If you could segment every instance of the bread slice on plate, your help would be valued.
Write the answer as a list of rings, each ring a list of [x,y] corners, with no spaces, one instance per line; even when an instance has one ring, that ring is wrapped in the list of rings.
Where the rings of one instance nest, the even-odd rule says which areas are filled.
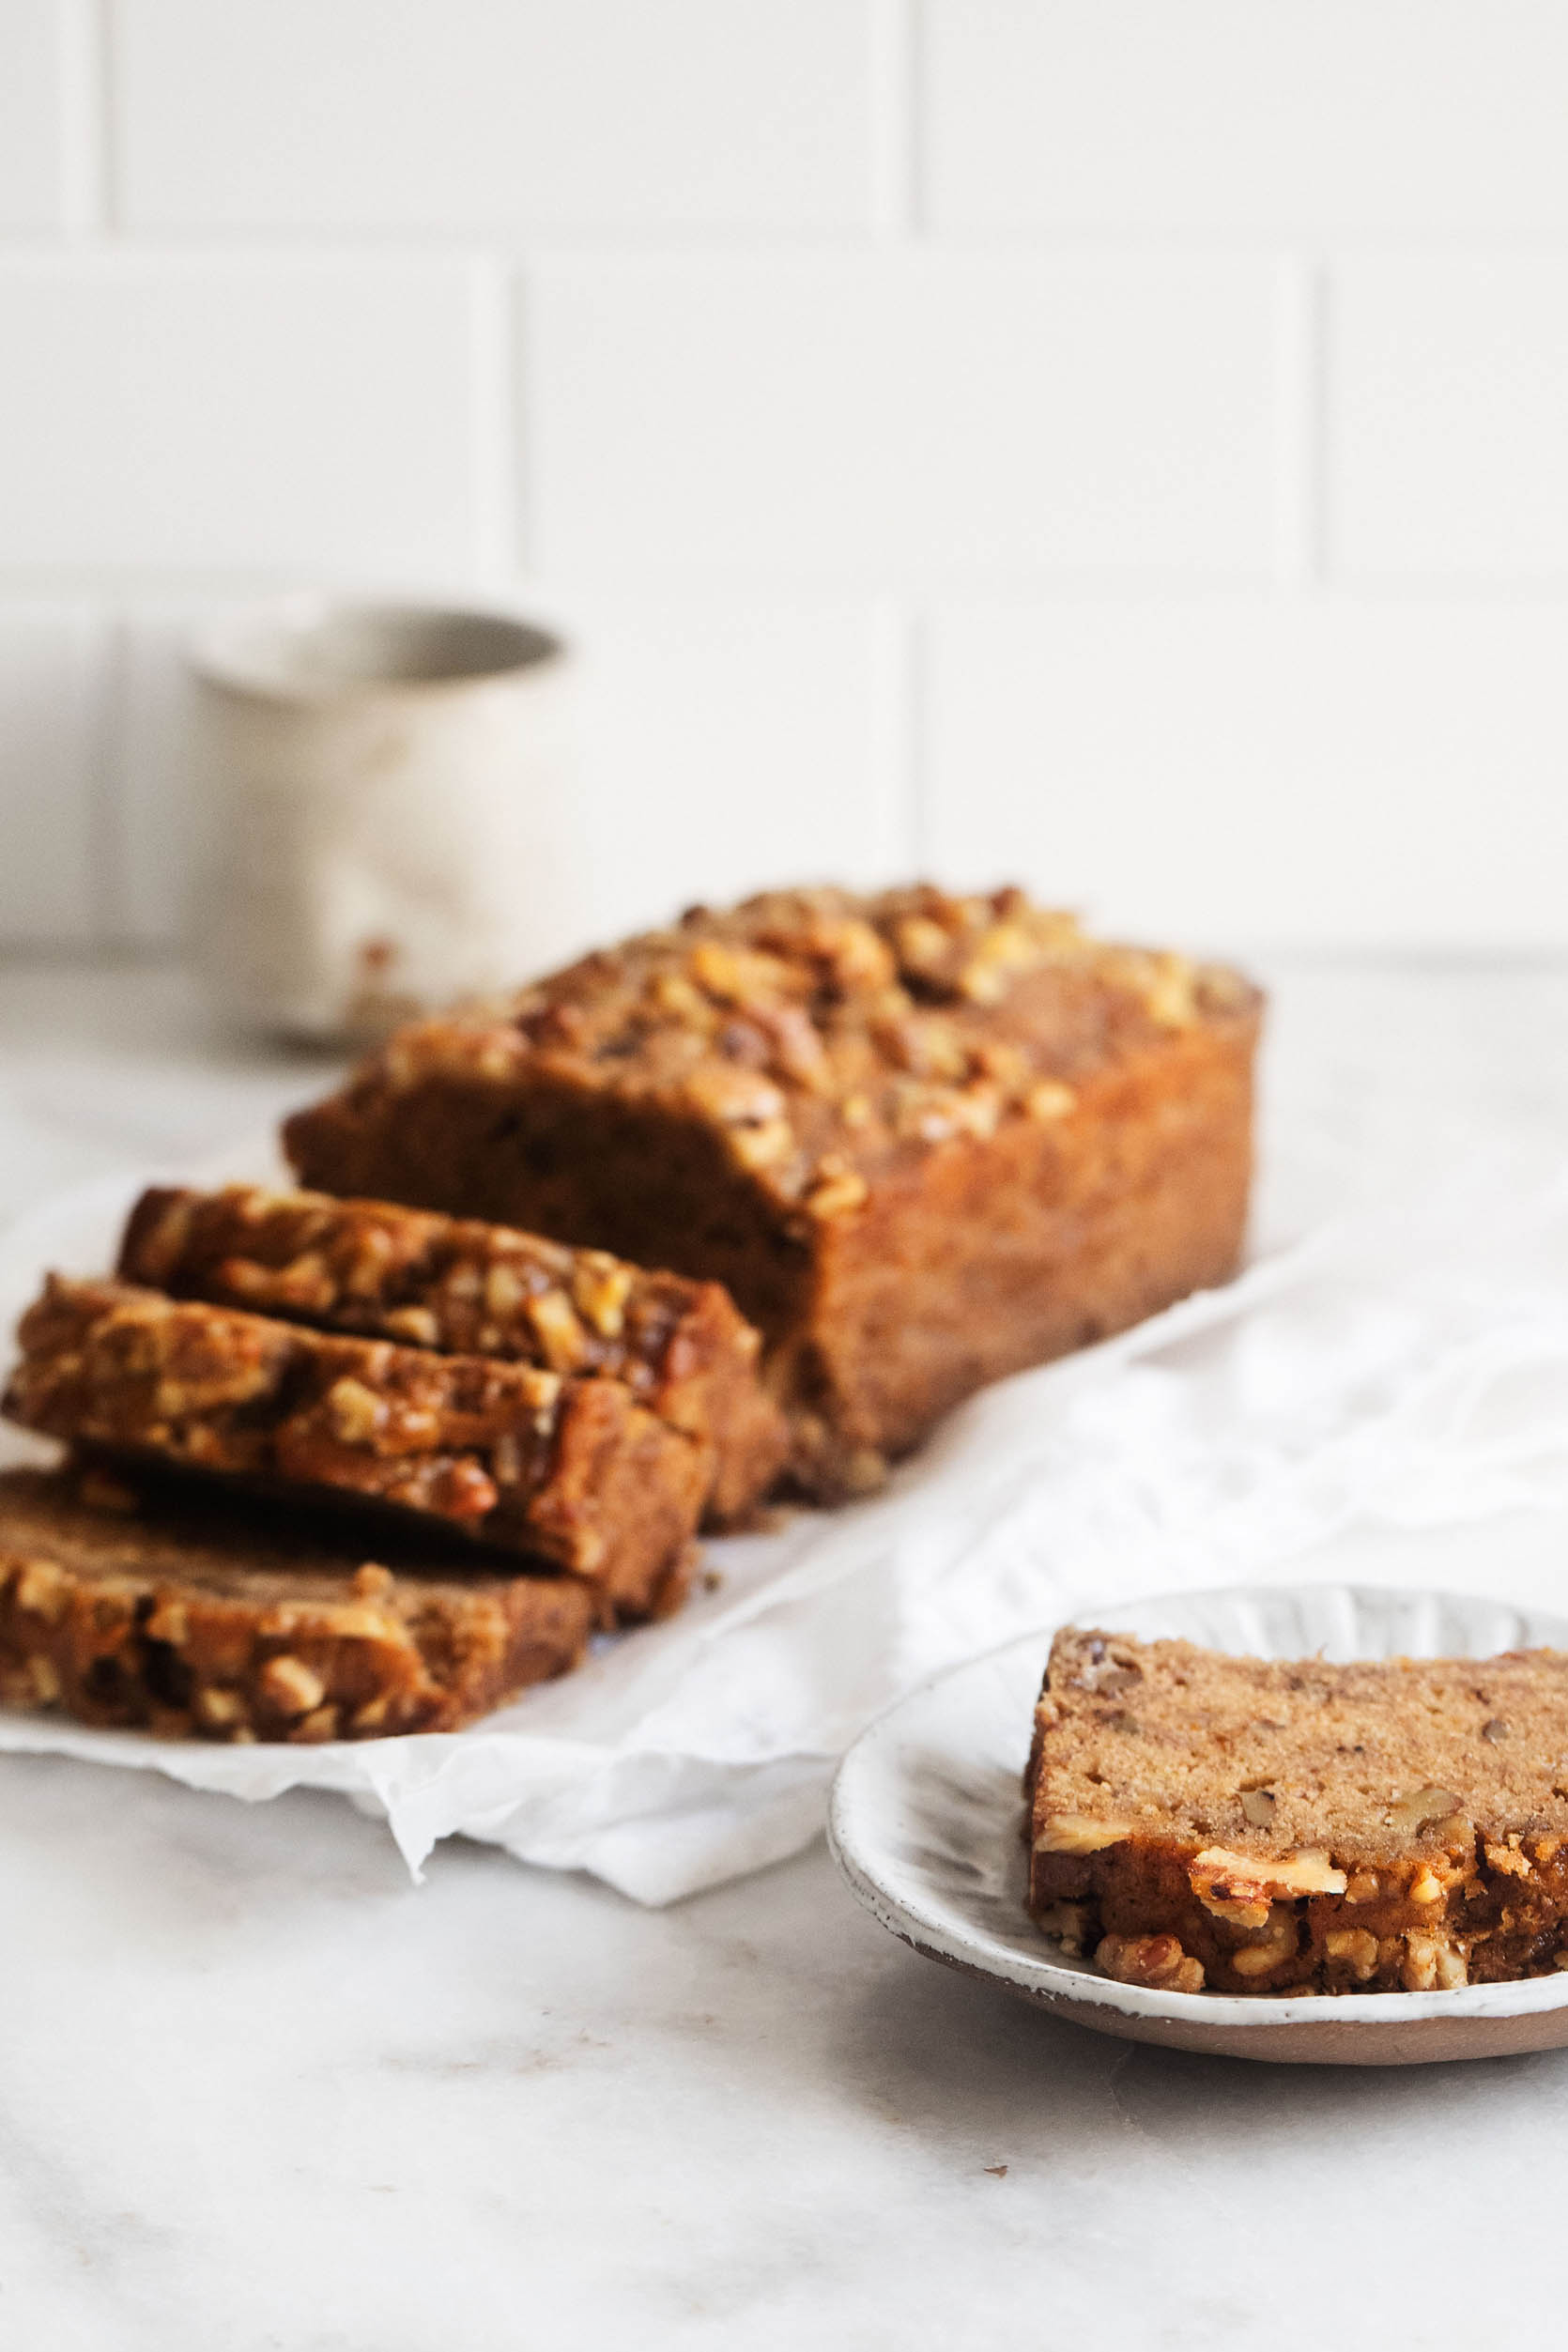
[[[1178,1639],[1145,1642],[1113,1632],[1068,1628],[1055,1637],[1038,1705],[1026,1782],[1030,1809],[1029,1911],[1041,1927],[1122,1981],[1178,1991],[1280,1993],[1439,1990],[1545,1975],[1568,1966],[1568,1653],[1534,1649],[1482,1659],[1282,1662],[1219,1653]]]

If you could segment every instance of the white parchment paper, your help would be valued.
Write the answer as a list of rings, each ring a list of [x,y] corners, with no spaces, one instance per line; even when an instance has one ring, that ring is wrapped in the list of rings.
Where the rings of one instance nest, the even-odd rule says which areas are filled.
[[[334,1790],[384,1818],[415,1874],[438,1839],[464,1833],[537,1865],[590,1870],[642,1902],[663,1903],[789,1854],[816,1835],[834,1762],[865,1723],[924,1675],[1018,1635],[1155,1590],[1322,1575],[1440,1585],[1551,1606],[1568,1597],[1568,1175],[1534,1154],[1480,1156],[1425,1191],[1284,1248],[1223,1291],[1205,1295],[1093,1351],[1004,1383],[970,1402],[879,1499],[833,1514],[800,1512],[775,1532],[709,1545],[717,1584],[669,1623],[607,1640],[582,1672],[532,1693],[467,1732],[298,1748],[170,1743],[0,1711],[0,1747],[161,1771],[192,1786],[257,1802],[299,1786]],[[15,1227],[0,1242],[0,1314],[7,1329],[49,1266],[91,1272],[106,1265],[139,1176],[85,1189]],[[31,1451],[14,1433],[0,1443],[8,1459]]]

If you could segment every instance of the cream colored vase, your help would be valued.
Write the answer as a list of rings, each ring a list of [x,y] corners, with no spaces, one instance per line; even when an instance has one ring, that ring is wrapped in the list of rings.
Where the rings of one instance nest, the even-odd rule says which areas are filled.
[[[515,983],[579,950],[586,892],[568,748],[569,658],[556,638],[510,616],[304,598],[232,613],[192,647],[195,844],[189,936],[197,965],[224,1010],[252,1026],[325,1041],[361,1041],[454,998]]]

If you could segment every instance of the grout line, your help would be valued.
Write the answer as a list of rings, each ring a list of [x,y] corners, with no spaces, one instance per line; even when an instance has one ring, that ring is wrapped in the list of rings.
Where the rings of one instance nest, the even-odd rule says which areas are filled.
[[[873,232],[882,243],[902,239],[919,232],[920,221],[918,147],[920,120],[917,82],[916,27],[912,12],[914,0],[871,0],[869,23],[870,52],[870,186]]]
[[[62,71],[60,112],[62,204],[66,229],[74,243],[97,242],[108,226],[109,200],[107,178],[108,128],[105,0],[63,0],[56,20]]]
[[[1318,272],[1312,261],[1286,255],[1280,260],[1275,288],[1278,422],[1275,469],[1275,523],[1277,580],[1283,590],[1299,592],[1316,586],[1321,576],[1321,431],[1318,347],[1320,317]]]
[[[325,592],[421,596],[470,593],[475,580],[469,565],[368,567],[321,561],[303,551],[290,563],[254,567],[0,563],[0,605],[53,598],[246,599],[297,592],[302,571]],[[653,563],[576,568],[559,563],[546,571],[525,550],[503,566],[506,585],[570,596],[640,602],[651,596],[697,608],[716,603],[757,609],[871,604],[905,592],[894,578],[804,570],[743,575],[733,570],[676,571]],[[1006,610],[1061,606],[1165,610],[1267,605],[1279,586],[1277,574],[1254,571],[1187,576],[1082,571],[1031,575],[953,572],[941,582],[943,601],[958,608],[995,607]],[[1347,609],[1559,608],[1568,602],[1568,570],[1528,575],[1347,574],[1322,584],[1325,595]],[[528,510],[527,467],[522,465],[521,506]]]
[[[491,254],[474,258],[470,346],[473,366],[471,472],[475,510],[475,557],[480,580],[492,591],[520,569],[518,547],[519,490],[517,477],[512,271],[503,254]]]
[[[1343,586],[1334,576],[1335,514],[1332,485],[1331,374],[1334,363],[1334,285],[1330,263],[1321,261],[1314,269],[1314,336],[1312,351],[1311,397],[1314,461],[1316,473],[1314,553],[1317,583],[1324,588]]]
[[[221,258],[236,263],[464,260],[483,242],[530,262],[623,265],[751,261],[761,267],[792,260],[867,261],[901,231],[951,259],[1048,264],[1086,262],[1115,268],[1161,264],[1250,263],[1265,267],[1279,254],[1285,231],[1080,227],[929,227],[917,122],[907,123],[914,98],[902,101],[910,136],[873,123],[873,179],[878,218],[873,230],[854,222],[820,229],[732,224],[685,231],[513,226],[480,221],[465,226],[359,228],[337,223],[179,227],[166,223],[132,232],[125,227],[112,184],[120,176],[95,159],[92,177],[104,188],[101,226],[131,257],[171,265]],[[1514,259],[1568,264],[1568,235],[1550,233],[1399,239],[1371,232],[1360,238],[1334,233],[1323,246],[1335,259],[1410,262]],[[0,261],[58,258],[59,239],[47,230],[0,230]],[[114,162],[112,124],[102,124],[100,145]],[[879,12],[896,0],[875,0]],[[74,14],[86,1],[69,0]]]

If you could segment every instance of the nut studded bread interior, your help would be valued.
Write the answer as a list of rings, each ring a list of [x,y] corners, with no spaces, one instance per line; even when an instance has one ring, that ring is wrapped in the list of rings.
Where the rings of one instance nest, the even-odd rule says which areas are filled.
[[[440,1547],[412,1544],[370,1555],[346,1535],[305,1531],[250,1502],[238,1506],[169,1485],[125,1484],[103,1474],[14,1470],[0,1474],[0,1699],[8,1704],[62,1711],[92,1725],[138,1727],[223,1741],[315,1742],[458,1728],[532,1683],[568,1669],[581,1657],[596,1615],[591,1588],[565,1575],[446,1571]]]
[[[1568,1653],[1542,1651],[1475,1660],[1281,1663],[1213,1653],[1178,1640],[1145,1644],[1117,1634],[1069,1629],[1056,1636],[1037,1715],[1030,1768],[1030,1911],[1040,1926],[1122,1980],[1186,1992],[1419,1991],[1536,1975],[1568,1965]]]
[[[1088,940],[1071,918],[1033,906],[1015,889],[964,899],[919,886],[862,898],[830,889],[776,892],[599,953],[507,1000],[404,1030],[340,1092],[290,1120],[284,1141],[302,1183],[337,1194],[379,1197],[528,1228],[722,1283],[766,1340],[766,1376],[794,1419],[796,1476],[823,1496],[870,1485],[955,1403],[987,1381],[1101,1336],[1233,1271],[1242,1236],[1251,1169],[1251,1077],[1261,1000],[1235,972]]]
[[[699,1442],[641,1408],[619,1382],[565,1378],[530,1366],[322,1334],[262,1316],[171,1299],[130,1284],[53,1279],[19,1326],[21,1355],[3,1409],[23,1425],[68,1441],[257,1484],[378,1503],[489,1545],[543,1558],[585,1577],[599,1591],[607,1616],[657,1613],[680,1596],[709,1468]]]
[[[718,1525],[741,1520],[776,1479],[789,1448],[788,1423],[757,1377],[760,1339],[718,1285],[634,1268],[600,1252],[579,1251],[509,1228],[365,1201],[233,1186],[213,1193],[158,1189],[145,1193],[129,1221],[117,1270],[123,1279],[174,1295],[297,1320],[320,1329],[449,1352],[529,1363],[554,1374],[616,1379],[643,1406],[698,1440],[713,1453],[708,1516]]]

